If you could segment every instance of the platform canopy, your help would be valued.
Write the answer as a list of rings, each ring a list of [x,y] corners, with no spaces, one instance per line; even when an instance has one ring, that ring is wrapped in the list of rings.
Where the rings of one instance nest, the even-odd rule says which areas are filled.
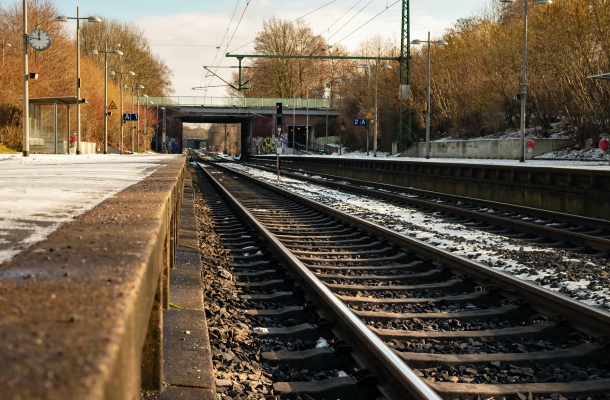
[[[53,97],[31,98],[29,100],[30,105],[52,105],[56,103],[60,103],[69,105],[78,103],[76,96],[60,96],[58,97]],[[80,104],[87,103],[86,99],[80,99]]]
[[[586,77],[590,79],[606,80],[610,80],[610,73],[605,73],[607,74],[603,74],[592,76]]]

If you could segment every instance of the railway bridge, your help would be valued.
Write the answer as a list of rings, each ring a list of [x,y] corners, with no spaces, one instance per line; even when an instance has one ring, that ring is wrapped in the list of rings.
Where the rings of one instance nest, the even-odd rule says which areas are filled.
[[[330,123],[340,114],[329,99],[271,98],[228,98],[185,96],[165,96],[163,97],[148,97],[148,104],[157,109],[160,123],[158,128],[157,137],[162,137],[164,128],[166,140],[174,137],[178,144],[178,153],[183,151],[183,123],[228,123],[241,125],[241,146],[243,160],[252,154],[257,154],[256,144],[268,137],[275,137],[278,131],[275,116],[277,103],[283,103],[283,118],[281,129],[284,154],[293,154],[295,147],[305,146],[306,142],[312,147],[316,136],[324,135],[326,131],[316,132],[316,125]],[[305,135],[308,127],[309,135]]]

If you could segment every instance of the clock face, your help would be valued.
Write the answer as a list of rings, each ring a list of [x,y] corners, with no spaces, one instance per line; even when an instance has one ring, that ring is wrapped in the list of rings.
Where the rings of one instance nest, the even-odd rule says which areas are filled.
[[[51,38],[48,32],[44,30],[40,29],[34,29],[28,36],[28,41],[31,46],[35,49],[40,51],[45,50],[50,46],[51,42]]]

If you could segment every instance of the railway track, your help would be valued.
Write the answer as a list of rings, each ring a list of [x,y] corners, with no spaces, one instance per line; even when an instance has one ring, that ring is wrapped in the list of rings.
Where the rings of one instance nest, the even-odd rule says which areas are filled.
[[[298,277],[295,272],[284,267],[285,262],[277,258],[269,249],[264,237],[250,226],[253,221],[246,221],[239,213],[239,208],[232,206],[212,188],[209,183],[203,182],[201,186],[203,196],[210,209],[216,232],[230,260],[231,272],[223,271],[225,278],[234,279],[242,294],[241,299],[250,308],[245,312],[257,337],[256,346],[261,348],[260,359],[273,382],[273,394],[292,399],[299,395],[306,399],[347,399],[370,400],[382,398],[393,399],[412,398],[403,396],[383,377],[385,372],[377,369],[358,348],[354,347],[349,335],[339,326],[330,322],[334,318],[324,309],[316,306],[320,301],[319,290],[314,294],[300,283],[303,277]],[[391,352],[383,347],[381,357],[385,365],[405,383],[407,393],[420,393],[419,398],[437,398],[425,384],[413,385],[407,376],[417,380],[416,375]],[[369,349],[383,346],[376,336],[364,328],[366,334],[363,339]],[[328,291],[328,298],[344,308],[343,312],[350,312]],[[298,351],[267,351],[272,348]],[[214,335],[221,335],[216,328]],[[376,378],[371,371],[378,373]]]
[[[424,213],[472,228],[547,247],[565,250],[597,257],[610,258],[610,222],[591,218],[471,198],[371,182],[354,179],[316,173],[314,178],[298,171],[282,169],[283,176],[306,181],[344,191],[366,195],[371,197],[404,204]],[[275,173],[275,169],[261,165],[248,163],[248,166]]]
[[[558,294],[352,216],[222,167],[208,175],[218,189],[267,242],[296,276],[317,300],[324,297],[323,304],[338,325],[355,337],[358,349],[368,355],[404,398],[431,398],[429,393],[413,390],[423,381],[443,399],[502,398],[603,398],[610,390],[608,343],[607,334],[610,330],[610,314]],[[389,351],[415,370],[415,374],[392,375],[375,355]],[[386,344],[363,343],[357,336],[372,333]],[[342,306],[351,310],[343,316],[332,309]],[[296,351],[291,357],[302,357]]]

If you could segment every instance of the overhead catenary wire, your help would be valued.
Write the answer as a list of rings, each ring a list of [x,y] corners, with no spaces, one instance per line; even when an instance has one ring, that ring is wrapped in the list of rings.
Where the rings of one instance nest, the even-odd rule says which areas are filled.
[[[367,7],[374,1],[372,0],[370,0],[366,5],[344,24],[333,34],[326,40],[330,40],[333,37],[340,31],[350,22],[355,18]]]
[[[226,45],[225,48],[225,52],[227,51],[229,46],[233,39],[241,22],[242,21],[246,11],[247,10],[251,0],[248,0],[240,18],[234,30],[233,34],[229,40],[228,40]],[[222,61],[222,57],[218,63],[214,72],[217,72],[218,68],[219,68]],[[214,79],[214,77],[213,76],[208,84],[212,83]],[[207,96],[207,92],[206,90],[206,94]]]
[[[292,21],[290,22],[295,22],[319,10],[337,1],[338,0],[333,0],[329,2],[318,8],[299,17]],[[231,50],[228,54],[233,53],[233,52],[242,48],[255,42],[255,40],[252,40],[252,41],[245,44],[241,46]]]
[[[211,64],[215,64],[214,63],[218,57],[219,52],[224,40],[228,33],[232,22],[238,7],[241,0],[238,0],[230,20],[227,29],[224,34],[215,56]],[[203,85],[204,76],[204,72],[202,72],[202,78],[200,84],[201,85]],[[204,99],[207,94],[207,90],[205,94],[204,92]],[[206,79],[206,85],[210,85],[209,84]]]
[[[398,0],[388,6],[383,10],[363,24],[346,36],[337,42],[335,42],[335,45],[338,44],[344,40],[363,27],[373,20],[386,11],[393,6],[401,1],[402,0]]]

